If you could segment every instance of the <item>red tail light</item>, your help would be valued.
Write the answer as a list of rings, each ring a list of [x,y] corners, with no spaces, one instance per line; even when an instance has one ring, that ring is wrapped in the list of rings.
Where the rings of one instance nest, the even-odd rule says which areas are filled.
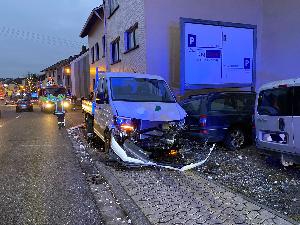
[[[200,115],[200,121],[199,119],[200,127],[206,127],[207,121],[207,115]]]

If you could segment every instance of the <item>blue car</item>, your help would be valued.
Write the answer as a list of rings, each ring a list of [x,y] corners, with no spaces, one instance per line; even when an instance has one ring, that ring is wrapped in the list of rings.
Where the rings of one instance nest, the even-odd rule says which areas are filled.
[[[212,142],[223,142],[228,149],[233,150],[241,149],[246,143],[252,142],[253,138],[253,131],[254,125],[253,120],[255,101],[255,93],[251,92],[215,92],[207,94],[194,96],[192,96],[179,104],[184,108],[188,115],[186,119],[187,130],[187,134],[205,141]]]

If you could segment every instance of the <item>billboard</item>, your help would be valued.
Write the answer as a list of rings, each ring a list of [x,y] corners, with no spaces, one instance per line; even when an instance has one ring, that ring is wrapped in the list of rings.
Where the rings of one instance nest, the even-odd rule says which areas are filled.
[[[233,87],[254,87],[255,79],[255,59],[256,37],[256,26],[208,21],[188,19],[181,18],[181,87],[183,92],[187,89],[191,89]]]

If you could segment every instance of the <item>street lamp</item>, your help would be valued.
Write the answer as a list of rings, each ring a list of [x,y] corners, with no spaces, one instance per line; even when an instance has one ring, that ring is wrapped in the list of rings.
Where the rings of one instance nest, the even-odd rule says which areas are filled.
[[[68,67],[65,68],[65,73],[68,75],[72,74],[71,73],[71,69]]]

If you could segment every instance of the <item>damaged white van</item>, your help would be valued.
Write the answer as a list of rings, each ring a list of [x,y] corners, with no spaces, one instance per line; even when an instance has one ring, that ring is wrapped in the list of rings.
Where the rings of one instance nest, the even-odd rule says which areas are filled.
[[[105,145],[104,150],[111,155],[116,156],[121,161],[127,164],[148,165],[157,165],[156,159],[160,157],[164,161],[169,157],[176,156],[180,149],[180,140],[181,132],[184,128],[185,122],[186,112],[177,102],[165,80],[159,76],[146,74],[124,73],[100,73],[95,86],[94,99],[91,101],[83,101],[83,110],[85,114],[85,122],[88,133],[93,133],[104,141]],[[196,167],[202,163],[198,163],[192,165],[188,164],[187,166],[180,169]],[[167,166],[170,164],[163,164]]]
[[[266,153],[270,153],[281,158],[281,161],[284,166],[288,166],[294,164],[300,164],[300,79],[292,79],[290,80],[286,80],[269,83],[261,87],[258,93],[256,105],[255,121],[256,129],[256,144],[259,149]]]

